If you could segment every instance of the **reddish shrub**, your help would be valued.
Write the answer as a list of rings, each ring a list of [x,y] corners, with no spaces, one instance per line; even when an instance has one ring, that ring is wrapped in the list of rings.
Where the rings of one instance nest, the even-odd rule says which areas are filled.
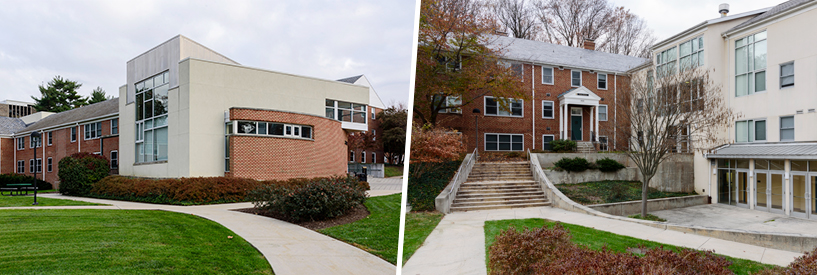
[[[246,201],[246,196],[249,191],[254,189],[263,183],[252,179],[238,178],[216,177],[182,178],[178,179],[157,179],[135,178],[119,176],[109,176],[94,184],[90,192],[90,196],[94,197],[147,202],[154,203],[179,204],[199,204]]]

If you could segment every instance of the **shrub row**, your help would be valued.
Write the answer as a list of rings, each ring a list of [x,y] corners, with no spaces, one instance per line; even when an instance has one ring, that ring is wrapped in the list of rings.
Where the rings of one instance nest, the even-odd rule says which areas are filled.
[[[0,187],[5,188],[9,184],[28,183],[32,183],[36,180],[34,177],[20,174],[0,174]],[[36,179],[37,186],[39,190],[48,190],[53,188],[52,184],[39,179]]]
[[[621,169],[625,168],[625,166],[615,160],[609,158],[605,158],[597,160],[595,164],[590,162],[585,159],[580,157],[570,158],[565,157],[553,164],[557,167],[567,171],[574,172],[580,172],[584,171],[588,169],[597,169],[603,172],[615,172]]]
[[[186,205],[199,204],[240,202],[245,201],[248,192],[262,185],[262,182],[251,179],[239,178],[215,177],[184,178],[176,179],[156,179],[136,178],[120,176],[109,176],[95,183],[87,196],[101,198],[153,203]]]
[[[407,201],[414,211],[426,211],[435,210],[435,206],[434,202],[436,198],[448,184],[458,169],[462,161],[450,161],[439,163],[411,163],[409,166],[409,179],[408,184]],[[413,171],[424,165],[433,165],[434,168],[422,173],[414,173]]]
[[[71,155],[60,160],[58,164],[59,169],[58,176],[60,179],[60,185],[59,192],[65,195],[82,196],[87,196],[95,183],[109,175],[110,169],[108,159],[103,156],[91,154],[86,152],[80,152]]]
[[[257,209],[282,214],[296,222],[303,221],[312,221],[323,220],[343,215],[349,210],[365,202],[368,184],[358,182],[356,177],[343,177],[318,178],[310,179],[298,179],[280,182],[267,182],[250,191],[247,197],[251,200]]]
[[[558,140],[554,140],[550,142],[551,147],[552,151],[557,152],[572,152],[576,150],[577,146],[577,142],[572,140],[564,139],[560,139]]]

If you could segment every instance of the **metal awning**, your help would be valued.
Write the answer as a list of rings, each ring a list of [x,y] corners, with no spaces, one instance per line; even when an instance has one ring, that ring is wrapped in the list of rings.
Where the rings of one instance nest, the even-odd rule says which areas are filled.
[[[817,160],[817,142],[809,142],[807,143],[774,143],[752,144],[731,144],[715,149],[715,152],[707,155],[707,158],[714,159],[782,159],[805,160]]]

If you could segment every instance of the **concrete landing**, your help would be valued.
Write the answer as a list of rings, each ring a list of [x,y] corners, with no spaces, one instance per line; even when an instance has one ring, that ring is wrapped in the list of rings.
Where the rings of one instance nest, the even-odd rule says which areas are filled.
[[[817,231],[813,230],[817,227],[817,220],[810,220],[802,218],[796,218],[780,214],[771,213],[728,205],[718,204],[707,204],[703,205],[667,210],[655,211],[650,213],[668,220],[669,223],[693,226],[702,226],[714,228],[735,229],[774,233],[795,233],[802,234],[817,235]]]

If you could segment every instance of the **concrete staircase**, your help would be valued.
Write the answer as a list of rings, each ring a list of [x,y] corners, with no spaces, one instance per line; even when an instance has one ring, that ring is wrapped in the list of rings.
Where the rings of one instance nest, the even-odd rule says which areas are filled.
[[[596,152],[595,147],[592,142],[577,142],[577,152],[580,153],[594,153]]]
[[[452,212],[460,211],[530,207],[547,206],[551,204],[533,178],[527,162],[501,163],[481,163],[477,162],[474,166],[466,182],[461,185],[455,199],[450,208]]]

